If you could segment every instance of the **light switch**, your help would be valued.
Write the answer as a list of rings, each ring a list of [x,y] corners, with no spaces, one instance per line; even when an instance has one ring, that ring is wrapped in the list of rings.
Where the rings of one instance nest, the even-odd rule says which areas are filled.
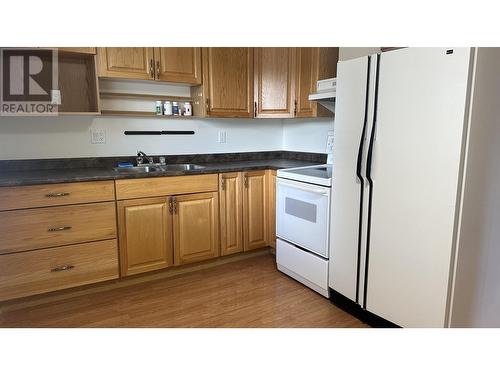
[[[91,143],[94,144],[102,144],[106,143],[106,134],[104,129],[100,129],[94,128],[92,129],[91,130]]]
[[[223,131],[219,130],[218,133],[218,143],[226,143],[226,131]]]

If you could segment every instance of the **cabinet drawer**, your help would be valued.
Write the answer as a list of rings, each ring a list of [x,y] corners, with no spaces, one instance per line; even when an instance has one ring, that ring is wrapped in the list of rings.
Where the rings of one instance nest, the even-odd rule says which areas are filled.
[[[166,196],[183,194],[207,192],[218,190],[218,174],[206,174],[202,175],[194,175],[167,177],[145,178],[138,179],[116,180],[116,195],[118,200],[148,197]]]
[[[0,254],[79,243],[114,238],[116,237],[116,211],[114,202],[43,208],[0,212]]]
[[[66,288],[118,278],[118,257],[116,240],[108,240],[83,244],[12,254],[0,255],[0,301],[32,295]]]
[[[98,181],[96,182],[89,182],[41,185],[13,187],[4,187],[0,188],[0,211],[17,209],[43,207],[109,201],[114,200],[114,181]]]

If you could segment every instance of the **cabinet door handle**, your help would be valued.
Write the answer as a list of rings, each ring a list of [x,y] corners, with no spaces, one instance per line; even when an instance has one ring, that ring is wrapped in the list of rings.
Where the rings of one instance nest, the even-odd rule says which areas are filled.
[[[177,214],[177,201],[175,197],[172,199],[173,205],[173,210],[174,214]]]
[[[207,114],[209,111],[210,106],[210,102],[209,98],[206,98],[206,104],[205,102],[206,109]]]
[[[244,179],[244,184],[245,188],[248,188],[248,178],[247,174],[245,174]]]
[[[154,63],[152,58],[151,60],[150,58],[150,75],[152,79],[156,79],[155,78]]]
[[[69,230],[73,228],[70,226],[64,226],[60,227],[56,227],[50,228],[49,227],[48,232],[51,232],[64,231]]]
[[[159,79],[160,75],[160,62],[158,59],[156,62],[156,79]]]
[[[257,115],[257,102],[254,102],[254,116],[256,119]]]
[[[71,265],[65,265],[63,266],[59,266],[52,269],[51,268],[51,272],[59,272],[69,270],[75,268],[75,266]]]
[[[222,176],[221,179],[221,190],[225,190],[226,184],[226,182],[224,178]]]
[[[50,198],[54,198],[68,196],[71,194],[68,192],[60,192],[58,193],[50,193],[45,195],[45,197]]]
[[[169,199],[169,213],[172,214],[173,214],[173,200],[171,196]]]
[[[297,100],[294,100],[294,115],[296,118],[297,114]]]

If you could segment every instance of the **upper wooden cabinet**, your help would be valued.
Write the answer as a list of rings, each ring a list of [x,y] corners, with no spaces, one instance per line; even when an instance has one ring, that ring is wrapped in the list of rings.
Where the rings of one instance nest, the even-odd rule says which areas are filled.
[[[99,76],[104,77],[138,79],[154,79],[154,71],[153,67],[154,61],[154,49],[150,47],[142,48],[128,47],[124,48],[110,47],[98,48],[97,53],[99,64]]]
[[[311,102],[308,98],[309,94],[316,92],[316,84],[318,80],[336,77],[337,64],[338,60],[338,48],[301,47],[297,48],[296,59],[296,74],[295,97],[296,113],[295,117],[307,117],[330,116],[332,113],[321,107],[319,109],[316,102]]]
[[[203,80],[204,84],[203,93],[206,107],[205,110],[207,117],[238,117],[249,118],[253,117],[253,81],[254,77],[253,70],[253,48],[203,48]]]
[[[259,118],[287,118],[294,117],[295,83],[296,48],[254,48],[254,117]]]
[[[200,48],[195,47],[183,48],[162,48],[144,47],[140,48],[132,47],[121,48],[113,47],[108,47],[104,48],[98,48],[97,52],[99,63],[99,76],[104,77],[148,80],[152,80],[176,83],[183,83],[197,85],[201,83],[201,53]]]
[[[58,51],[61,52],[79,53],[84,54],[96,54],[96,48],[94,47],[58,47]]]
[[[183,83],[197,85],[202,83],[201,64],[201,48],[161,48],[155,48],[154,53],[156,61],[156,79],[161,81]]]

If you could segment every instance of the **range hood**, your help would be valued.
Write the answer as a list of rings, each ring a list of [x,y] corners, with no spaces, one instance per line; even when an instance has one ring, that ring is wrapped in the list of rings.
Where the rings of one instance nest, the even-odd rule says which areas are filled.
[[[330,111],[333,112],[335,111],[336,84],[336,78],[330,78],[332,79],[318,80],[317,83],[317,92],[309,95],[308,99],[311,101],[315,101],[322,105]]]

